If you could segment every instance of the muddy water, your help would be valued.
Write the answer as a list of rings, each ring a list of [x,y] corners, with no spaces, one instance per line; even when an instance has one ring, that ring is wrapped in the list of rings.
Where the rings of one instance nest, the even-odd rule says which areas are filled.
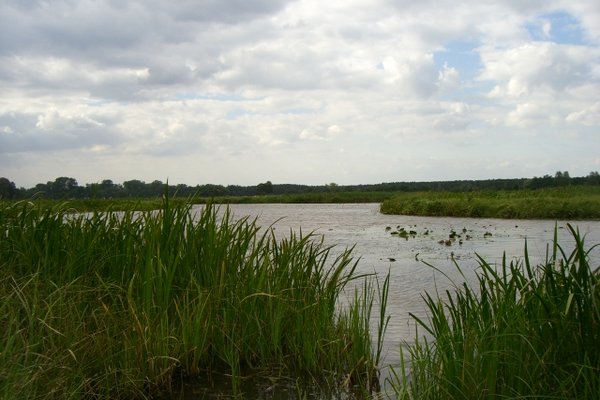
[[[338,246],[341,250],[347,246],[355,246],[353,255],[360,257],[359,268],[361,272],[377,273],[382,279],[390,272],[390,290],[388,302],[388,312],[391,317],[386,336],[384,366],[398,364],[400,347],[405,342],[410,343],[415,333],[414,324],[409,317],[409,312],[423,317],[427,316],[421,296],[424,292],[442,291],[453,284],[451,280],[461,283],[464,279],[455,266],[455,261],[463,270],[468,280],[473,279],[478,255],[490,263],[502,263],[503,253],[508,260],[519,260],[523,255],[526,240],[531,262],[536,264],[544,261],[551,245],[556,225],[560,244],[570,252],[573,240],[565,221],[533,220],[517,220],[423,217],[384,215],[379,212],[379,204],[269,204],[231,205],[230,209],[236,217],[250,216],[258,218],[258,224],[264,227],[272,226],[279,237],[288,236],[291,230],[323,235],[326,244]],[[600,221],[569,221],[586,236],[587,245],[600,243]],[[594,266],[600,266],[600,248],[591,253]],[[413,233],[403,237],[402,230]],[[457,233],[454,239],[450,241],[451,232]],[[433,264],[440,272],[430,267],[426,263]]]

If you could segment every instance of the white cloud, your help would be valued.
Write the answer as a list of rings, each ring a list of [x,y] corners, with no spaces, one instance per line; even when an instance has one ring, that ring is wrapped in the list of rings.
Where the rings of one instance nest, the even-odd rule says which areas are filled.
[[[445,63],[442,70],[438,71],[438,85],[441,90],[450,90],[454,89],[458,87],[460,83],[460,73],[457,69],[453,67],[449,67],[447,63]]]
[[[126,2],[68,1],[43,2],[10,0],[0,5],[0,170],[19,185],[30,185],[62,175],[75,175],[81,181],[123,177],[151,180],[173,175],[188,183],[257,183],[275,174],[279,182],[306,183],[362,183],[395,180],[470,178],[477,167],[481,174],[541,175],[532,162],[520,169],[529,154],[537,154],[543,136],[547,155],[566,151],[561,141],[569,131],[569,140],[587,143],[576,148],[588,153],[599,143],[595,133],[600,125],[597,94],[600,90],[600,10],[594,2],[565,0],[480,2],[359,0],[332,2],[313,0],[247,2],[239,0],[196,2],[130,1]],[[570,43],[555,41],[559,27],[556,14],[567,15],[579,36]],[[499,152],[492,152],[490,161],[478,156],[501,146],[516,158],[507,162]],[[436,168],[457,157],[465,159],[463,167]],[[508,144],[527,134],[530,143],[513,150]],[[586,161],[582,174],[594,169],[593,161]],[[67,151],[70,163],[56,162]],[[486,164],[498,166],[498,171],[483,169]],[[595,160],[590,154],[577,160]],[[36,171],[49,175],[36,179]],[[555,158],[568,160],[568,153]],[[435,58],[443,50],[443,59]]]
[[[585,108],[582,110],[571,113],[566,117],[566,122],[576,123],[580,123],[586,126],[593,126],[597,127],[600,126],[600,102],[596,102],[590,106]]]
[[[478,79],[504,83],[505,89],[497,94],[517,97],[528,93],[536,88],[547,87],[557,91],[561,91],[571,87],[582,85],[598,78],[594,74],[592,66],[600,61],[600,50],[580,46],[562,45],[546,42],[531,42],[517,47],[506,49],[485,49],[481,52],[484,68]]]

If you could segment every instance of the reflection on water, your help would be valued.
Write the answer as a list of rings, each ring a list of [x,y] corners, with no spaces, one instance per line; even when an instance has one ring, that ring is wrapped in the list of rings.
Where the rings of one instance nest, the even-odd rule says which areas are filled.
[[[354,255],[360,257],[359,272],[375,273],[382,277],[390,272],[390,289],[388,303],[388,312],[391,316],[386,336],[386,365],[399,363],[399,346],[414,337],[415,328],[409,317],[409,312],[426,318],[422,296],[424,292],[442,291],[451,285],[450,279],[460,283],[464,279],[457,271],[454,262],[458,263],[468,279],[472,279],[477,265],[477,255],[492,263],[501,263],[504,254],[508,260],[519,260],[523,255],[526,240],[532,264],[542,263],[546,258],[557,225],[559,242],[570,253],[573,241],[564,221],[536,220],[512,220],[382,215],[379,211],[379,204],[260,204],[230,205],[234,217],[257,216],[259,225],[266,228],[272,225],[279,237],[289,236],[290,230],[297,232],[323,234],[326,245],[335,245],[341,248],[355,246]],[[587,245],[600,243],[600,221],[570,221],[585,236]],[[594,267],[600,265],[600,249],[596,249],[591,255]],[[440,272],[426,265],[434,265]]]

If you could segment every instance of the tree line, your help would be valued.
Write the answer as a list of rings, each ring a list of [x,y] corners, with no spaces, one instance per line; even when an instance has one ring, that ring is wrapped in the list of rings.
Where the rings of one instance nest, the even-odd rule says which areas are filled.
[[[169,194],[179,197],[190,197],[253,196],[271,194],[321,193],[334,191],[347,192],[398,192],[439,191],[462,192],[485,190],[507,190],[536,189],[574,185],[600,185],[600,173],[594,171],[583,177],[571,177],[567,171],[558,171],[553,175],[545,175],[541,177],[505,179],[443,181],[419,182],[400,182],[354,185],[339,185],[335,183],[320,185],[274,184],[269,181],[250,186],[205,184],[192,186],[184,184],[168,185]],[[99,183],[89,183],[82,186],[73,177],[59,177],[52,181],[38,184],[31,188],[16,187],[15,183],[4,177],[0,177],[0,199],[31,199],[35,198],[58,199],[113,198],[147,198],[163,196],[167,184],[157,179],[148,183],[137,179],[126,181],[121,184],[107,178]]]

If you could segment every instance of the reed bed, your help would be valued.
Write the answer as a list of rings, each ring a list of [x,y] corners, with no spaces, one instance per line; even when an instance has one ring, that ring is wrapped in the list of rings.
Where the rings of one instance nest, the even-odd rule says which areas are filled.
[[[282,204],[351,203],[379,203],[393,196],[394,192],[317,192],[315,193],[277,194],[245,196],[187,197],[174,196],[170,198],[170,203],[174,206],[184,206],[188,204],[265,204],[277,203]],[[162,209],[163,204],[162,199],[154,196],[149,198],[104,198],[72,199],[67,202],[72,209],[81,212],[88,212],[101,211],[105,212],[124,211],[145,211]],[[40,198],[35,201],[36,205],[46,208],[53,208],[60,204],[65,204],[66,201]],[[0,198],[0,202],[13,203],[18,202],[13,200],[4,200]]]
[[[523,261],[507,263],[505,259],[499,267],[488,264],[484,259],[479,259],[478,285],[473,287],[465,283],[456,286],[456,290],[439,295],[426,294],[424,298],[429,312],[428,321],[412,316],[426,335],[417,335],[416,343],[409,347],[408,355],[394,372],[392,384],[398,399],[492,399],[505,398],[566,399],[598,399],[600,394],[600,269],[589,264],[589,256],[596,246],[586,249],[583,238],[573,227],[569,226],[575,242],[573,252],[567,252],[558,244],[555,232],[554,244],[545,263],[534,267],[529,262],[526,246]]]
[[[464,192],[457,193],[440,192],[404,193],[382,201],[381,212],[385,214],[420,215],[425,216],[444,216],[486,218],[528,219],[587,219],[596,220],[600,219],[600,186],[576,186],[534,190]]]
[[[333,250],[311,235],[293,234],[278,240],[270,230],[261,231],[255,220],[234,218],[227,210],[222,212],[210,204],[195,216],[187,205],[171,205],[167,197],[160,211],[77,214],[65,204],[48,207],[25,202],[0,205],[0,399],[86,398],[152,398],[172,391],[181,381],[218,374],[229,375],[233,394],[241,396],[240,382],[246,374],[276,370],[282,376],[342,390],[360,398],[378,386],[378,368],[385,322],[387,279],[381,287],[372,277],[358,274],[351,249]],[[372,339],[369,324],[373,304],[381,304],[381,327]],[[344,295],[351,286],[355,288],[354,297]]]

